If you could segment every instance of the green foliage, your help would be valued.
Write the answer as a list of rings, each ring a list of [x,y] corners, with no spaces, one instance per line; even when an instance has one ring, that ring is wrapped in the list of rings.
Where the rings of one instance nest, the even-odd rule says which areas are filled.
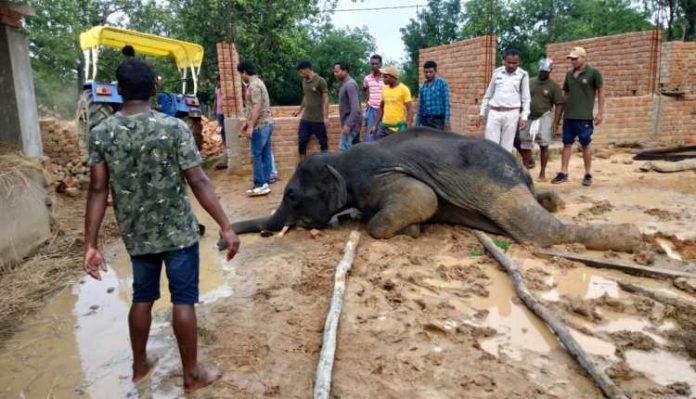
[[[400,29],[406,50],[408,59],[403,68],[403,76],[400,80],[408,86],[413,94],[418,94],[418,68],[419,49],[427,48],[456,41],[461,38],[459,27],[462,21],[461,1],[457,0],[429,0],[426,8],[418,12],[417,17],[413,19],[404,27]]]
[[[503,240],[494,240],[494,243],[496,246],[504,251],[507,251],[509,248],[511,244],[509,241]]]
[[[306,56],[312,62],[314,71],[326,79],[330,89],[330,93],[335,99],[339,83],[333,75],[333,67],[337,61],[344,61],[348,63],[351,75],[360,85],[362,77],[370,72],[369,58],[375,49],[374,40],[365,28],[337,29],[329,24],[324,24],[313,37],[314,45],[310,46],[309,50]]]
[[[522,53],[522,67],[536,74],[537,61],[545,55],[546,44],[648,29],[654,27],[649,21],[655,10],[652,2],[646,0],[641,8],[636,1],[624,0],[468,0],[462,10],[459,1],[445,0],[430,0],[427,7],[405,27],[401,29],[402,38],[407,49],[408,59],[404,68],[406,81],[414,88],[417,81],[418,71],[418,50],[459,40],[490,34],[498,36],[499,57],[506,48],[517,48]],[[696,2],[692,0],[674,0],[682,2]]]
[[[483,250],[470,250],[469,255],[469,257],[480,257],[485,255],[483,254],[485,254]]]
[[[336,29],[322,19],[321,10],[331,10],[335,5],[335,0],[265,0],[259,1],[237,0],[29,0],[37,11],[37,19],[28,19],[26,29],[29,35],[36,92],[39,104],[56,111],[65,117],[73,117],[82,80],[82,54],[78,45],[78,34],[96,25],[109,24],[135,30],[199,43],[204,47],[205,55],[199,78],[199,91],[210,95],[218,72],[216,43],[223,41],[234,41],[241,59],[251,59],[256,65],[260,76],[266,81],[272,102],[279,105],[299,104],[301,97],[300,81],[295,70],[296,63],[303,58],[311,58],[324,78],[334,79],[330,69],[336,60],[345,59],[354,66],[354,74],[362,74],[366,69],[368,53],[374,49],[374,39],[363,29]],[[171,59],[147,58],[164,81],[166,90],[180,91],[179,73]],[[106,49],[100,52],[98,80],[113,81],[115,68],[122,59],[118,50]]]

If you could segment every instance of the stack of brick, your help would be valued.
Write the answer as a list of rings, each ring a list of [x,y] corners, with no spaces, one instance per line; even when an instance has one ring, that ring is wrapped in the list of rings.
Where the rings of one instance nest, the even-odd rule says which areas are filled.
[[[73,128],[65,126],[54,118],[42,118],[40,124],[44,153],[44,166],[50,174],[52,179],[51,183],[62,191],[67,188],[69,193],[74,193],[77,189],[85,187],[89,181],[86,150],[80,146],[78,137]]]
[[[243,113],[242,90],[241,80],[236,70],[239,59],[237,52],[233,43],[222,42],[217,44],[218,66],[220,75],[222,96],[223,96],[223,112],[226,117],[242,117]]]
[[[202,133],[203,139],[203,146],[201,150],[201,155],[205,158],[213,157],[221,154],[223,150],[223,144],[222,137],[220,133],[220,129],[217,121],[208,120],[207,118],[203,117],[203,129]]]
[[[419,74],[420,82],[424,81],[422,66],[425,61],[432,60],[437,63],[440,76],[447,80],[450,88],[451,118],[451,126],[453,131],[472,136],[482,136],[483,128],[476,128],[474,124],[478,117],[480,104],[495,67],[496,53],[496,36],[483,36],[477,38],[455,42],[450,44],[420,50],[419,57]],[[413,92],[414,97],[418,94]]]
[[[696,42],[690,42],[675,41],[664,43],[662,56],[661,59],[660,88],[668,92],[692,93],[696,92],[696,71],[693,66],[696,64]]]

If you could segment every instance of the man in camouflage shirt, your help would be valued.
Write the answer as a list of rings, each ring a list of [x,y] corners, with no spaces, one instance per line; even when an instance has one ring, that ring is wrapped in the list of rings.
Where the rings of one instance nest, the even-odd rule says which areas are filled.
[[[89,139],[91,175],[86,214],[84,270],[98,281],[106,270],[105,260],[98,247],[98,232],[107,205],[108,189],[110,184],[116,218],[133,266],[133,302],[129,315],[129,326],[133,358],[133,382],[138,383],[149,375],[155,364],[147,359],[146,352],[153,302],[159,298],[161,266],[165,263],[173,305],[173,326],[181,355],[185,391],[190,392],[209,385],[221,377],[220,369],[200,366],[197,360],[197,327],[194,304],[198,302],[199,263],[198,225],[187,196],[187,182],[200,203],[219,225],[228,249],[227,258],[232,259],[239,247],[239,240],[232,230],[216,196],[214,188],[200,166],[201,159],[190,131],[184,122],[152,110],[150,98],[156,94],[155,73],[143,60],[127,59],[117,69],[118,89],[124,100],[123,108],[92,130]]]

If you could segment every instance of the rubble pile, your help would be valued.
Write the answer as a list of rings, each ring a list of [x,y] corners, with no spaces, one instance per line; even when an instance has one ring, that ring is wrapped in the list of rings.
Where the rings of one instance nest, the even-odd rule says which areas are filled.
[[[54,118],[49,117],[40,120],[40,127],[42,138],[44,154],[42,161],[44,167],[49,173],[51,177],[51,183],[58,192],[64,192],[71,195],[76,195],[80,189],[85,188],[89,182],[89,169],[87,165],[87,151],[81,147],[75,128]]]
[[[203,147],[201,150],[201,156],[205,158],[213,157],[219,155],[223,152],[223,144],[222,137],[220,133],[220,129],[217,121],[209,120],[205,117],[203,117],[203,129],[202,133],[203,137]]]

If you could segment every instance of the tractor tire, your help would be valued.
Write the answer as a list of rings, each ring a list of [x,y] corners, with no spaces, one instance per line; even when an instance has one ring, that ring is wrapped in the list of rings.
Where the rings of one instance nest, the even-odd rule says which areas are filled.
[[[111,105],[103,103],[95,103],[93,100],[92,90],[84,90],[78,102],[76,117],[79,143],[82,148],[87,148],[90,131],[114,113],[114,109]]]
[[[203,147],[203,138],[202,133],[203,129],[202,118],[200,117],[192,117],[186,116],[184,120],[191,131],[195,141],[198,152],[202,151]]]

